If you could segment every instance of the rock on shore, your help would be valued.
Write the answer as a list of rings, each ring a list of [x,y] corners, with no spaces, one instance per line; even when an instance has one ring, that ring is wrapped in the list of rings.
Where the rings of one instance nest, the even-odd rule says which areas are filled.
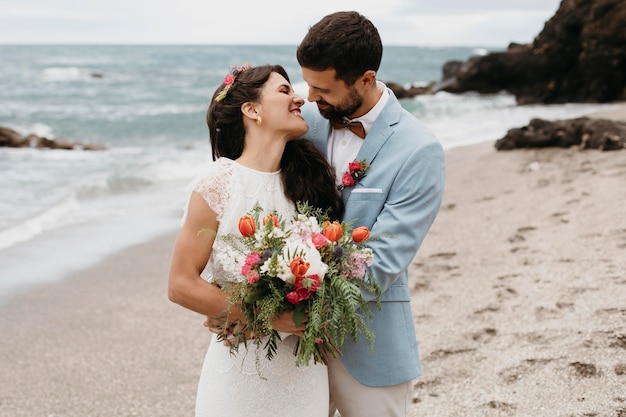
[[[556,14],[545,24],[544,28],[530,45],[511,44],[506,51],[474,57],[465,62],[451,61],[444,65],[442,79],[433,87],[433,91],[444,91],[455,93],[474,91],[481,93],[493,93],[504,90],[514,94],[519,104],[543,103],[590,102],[608,102],[626,99],[626,2],[622,0],[563,0]]]
[[[605,151],[623,149],[626,144],[626,122],[584,117],[574,119],[551,121],[536,118],[531,120],[528,126],[510,129],[504,137],[496,141],[495,146],[497,150],[509,150],[517,148],[562,147],[577,146],[581,149],[600,149]]]
[[[0,147],[7,147],[22,148],[26,147],[37,148],[58,149],[71,150],[77,149],[84,150],[103,150],[107,147],[97,144],[91,144],[79,142],[75,142],[62,138],[56,138],[52,139],[32,134],[26,135],[22,135],[11,129],[3,127],[0,127]]]

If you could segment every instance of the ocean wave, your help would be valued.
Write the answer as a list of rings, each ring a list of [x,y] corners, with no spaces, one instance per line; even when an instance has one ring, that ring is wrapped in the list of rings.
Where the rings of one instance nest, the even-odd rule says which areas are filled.
[[[49,67],[42,70],[42,80],[48,82],[68,81],[83,80],[98,77],[102,75],[97,71],[76,67]]]
[[[37,215],[18,224],[12,226],[0,231],[0,249],[7,248],[21,242],[30,240],[47,230],[67,225],[71,215],[79,209],[79,203],[74,196],[69,196],[56,204],[46,209]]]
[[[472,54],[475,55],[479,56],[483,56],[488,54],[488,50],[484,48],[476,48],[472,50]]]
[[[52,118],[56,120],[71,119],[84,123],[91,121],[130,121],[140,123],[145,122],[140,118],[149,117],[155,117],[167,115],[187,115],[198,114],[201,121],[206,109],[205,104],[178,104],[168,103],[156,104],[152,102],[142,102],[138,101],[113,105],[105,104],[86,103],[81,100],[76,100],[72,102],[68,102],[61,107],[54,103],[40,103],[35,107],[26,102],[20,103],[11,103],[11,107],[6,107],[0,111],[1,115],[8,118],[18,114],[20,118],[28,119],[43,118]]]
[[[0,150],[0,155],[11,156],[3,159],[0,168],[6,171],[0,182],[0,197],[4,201],[0,206],[0,244],[0,249],[31,239],[46,231],[65,225],[105,218],[115,212],[129,210],[133,207],[138,210],[147,205],[168,204],[168,199],[157,190],[169,183],[180,183],[182,190],[210,160],[210,153],[193,149],[163,148],[148,149],[136,147],[129,147],[100,152],[72,151],[43,151],[32,149],[19,150],[15,149]]]
[[[460,146],[499,139],[505,135],[509,129],[526,125],[534,118],[542,118],[548,120],[554,120],[580,117],[595,111],[608,108],[610,104],[593,104],[573,103],[553,105],[532,105],[518,106],[513,95],[505,92],[491,95],[480,95],[475,93],[455,94],[441,92],[431,96],[418,96],[413,100],[405,101],[404,106],[426,124],[440,140],[445,148]]]

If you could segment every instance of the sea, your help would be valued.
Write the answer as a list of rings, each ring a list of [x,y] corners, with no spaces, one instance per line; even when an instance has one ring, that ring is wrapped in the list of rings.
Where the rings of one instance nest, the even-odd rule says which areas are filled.
[[[205,113],[214,90],[232,65],[277,63],[285,66],[297,93],[306,98],[306,89],[295,56],[296,45],[191,45],[160,46],[136,45],[0,45],[0,126],[29,134],[107,146],[105,151],[0,148],[0,303],[39,286],[58,281],[128,247],[179,229],[188,194],[188,184],[211,160]],[[611,105],[579,104],[518,106],[513,96],[504,92],[492,95],[464,94],[458,95],[442,93],[402,100],[402,105],[425,123],[438,136],[445,149],[500,139],[510,128],[524,126],[533,118],[556,119],[576,117]],[[479,47],[391,47],[385,48],[378,80],[398,83],[408,88],[439,80],[444,63],[485,54],[498,49]]]

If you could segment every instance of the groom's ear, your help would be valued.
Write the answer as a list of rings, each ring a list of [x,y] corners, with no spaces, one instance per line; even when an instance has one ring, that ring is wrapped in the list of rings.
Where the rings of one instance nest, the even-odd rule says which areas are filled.
[[[360,80],[360,81],[363,85],[363,86],[367,87],[371,85],[376,83],[376,72],[372,70],[367,70],[362,76]]]

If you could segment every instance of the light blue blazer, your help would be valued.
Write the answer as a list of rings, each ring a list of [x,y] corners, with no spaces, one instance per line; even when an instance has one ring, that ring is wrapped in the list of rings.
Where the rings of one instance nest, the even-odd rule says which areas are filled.
[[[445,172],[443,149],[436,137],[419,121],[403,108],[390,89],[390,98],[366,137],[356,159],[365,159],[370,165],[365,177],[352,187],[345,187],[342,192],[346,207],[344,221],[355,220],[352,227],[367,226],[376,239],[367,241],[374,253],[374,263],[370,269],[383,291],[381,311],[371,302],[371,309],[374,315],[370,325],[376,336],[373,354],[363,336],[355,343],[348,339],[343,348],[342,362],[359,382],[369,386],[389,386],[409,381],[421,375],[421,367],[408,287],[408,269],[439,210],[444,190]],[[330,126],[329,121],[320,115],[314,102],[308,103],[301,109],[310,128],[305,137],[311,140],[326,154]],[[366,295],[373,300],[373,294]]]

